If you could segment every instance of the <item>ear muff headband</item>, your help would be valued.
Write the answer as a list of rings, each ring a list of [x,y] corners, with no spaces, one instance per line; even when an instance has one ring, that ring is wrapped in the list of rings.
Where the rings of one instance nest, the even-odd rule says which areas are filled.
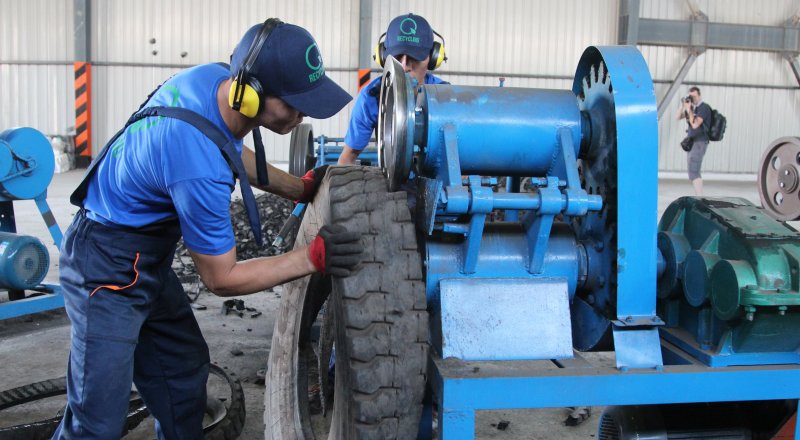
[[[386,49],[385,45],[383,41],[387,34],[385,31],[379,38],[378,42],[375,48],[375,52],[373,58],[379,65],[382,69],[384,67],[386,58]]]
[[[429,55],[428,70],[434,70],[440,66],[447,58],[445,51],[445,41],[441,34],[432,30],[432,32],[442,40],[442,43],[434,42]],[[386,53],[385,38],[387,34],[385,31],[379,38],[378,42],[375,48],[373,58],[383,69],[387,57]]]
[[[282,23],[278,18],[270,18],[263,23],[252,43],[248,51],[244,62],[239,69],[233,82],[229,94],[229,105],[235,110],[250,118],[254,117],[258,114],[263,96],[264,89],[256,77],[251,76],[251,70],[256,62],[262,48],[276,26]]]

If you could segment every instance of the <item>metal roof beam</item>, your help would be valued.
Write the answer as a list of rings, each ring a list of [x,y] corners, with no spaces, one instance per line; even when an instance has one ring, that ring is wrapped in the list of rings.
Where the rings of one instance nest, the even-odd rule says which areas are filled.
[[[709,22],[701,19],[685,20],[671,20],[647,18],[638,18],[637,44],[644,45],[679,46],[699,47],[706,49],[750,50],[758,51],[800,53],[800,26],[792,20],[788,20],[783,26],[768,26]]]

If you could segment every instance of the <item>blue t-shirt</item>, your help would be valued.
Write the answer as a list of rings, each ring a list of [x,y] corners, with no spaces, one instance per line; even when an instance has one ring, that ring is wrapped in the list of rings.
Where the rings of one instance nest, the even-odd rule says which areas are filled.
[[[355,103],[344,142],[347,146],[354,150],[360,151],[364,149],[367,145],[377,124],[379,108],[379,98],[381,77],[379,76],[362,89],[359,94]],[[425,84],[446,84],[448,83],[428,72],[425,76],[424,81]]]
[[[694,109],[694,115],[702,118],[703,123],[696,129],[689,126],[688,133],[695,141],[700,141],[709,142],[707,131],[707,128],[711,122],[712,112],[710,106],[701,101],[701,104]]]
[[[137,228],[177,217],[186,246],[194,252],[210,255],[220,255],[230,250],[235,244],[229,210],[231,193],[236,185],[233,174],[217,145],[190,124],[174,118],[150,117],[140,120],[128,127],[112,146],[100,164],[89,185],[84,205],[88,218],[113,227],[117,225]],[[243,140],[234,138],[221,117],[217,102],[217,90],[221,82],[229,77],[229,70],[217,64],[206,64],[184,70],[168,80],[148,102],[146,106],[171,106],[189,109],[208,119],[233,141],[236,149],[241,152]]]

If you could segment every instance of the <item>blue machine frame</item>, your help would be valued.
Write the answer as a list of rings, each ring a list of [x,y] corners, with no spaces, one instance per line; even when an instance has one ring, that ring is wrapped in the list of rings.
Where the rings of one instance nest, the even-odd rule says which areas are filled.
[[[52,180],[54,169],[54,158],[50,142],[36,129],[24,127],[5,130],[0,135],[0,231],[16,233],[16,224],[13,203],[17,200],[33,199],[41,215],[56,246],[60,248],[62,233],[46,201],[47,187]],[[59,285],[49,284],[41,284],[30,289],[43,295],[23,299],[19,299],[0,304],[0,320],[17,317],[44,311],[62,308],[64,304]],[[9,291],[10,298],[13,291]]]
[[[656,284],[667,263],[657,248],[657,115],[655,95],[648,68],[636,47],[588,47],[579,62],[571,91],[430,85],[414,86],[393,58],[383,72],[378,129],[378,157],[392,190],[399,190],[413,174],[417,179],[417,227],[425,237],[426,290],[431,328],[430,384],[439,402],[439,439],[474,438],[474,411],[583,405],[618,405],[792,399],[800,398],[800,370],[799,365],[710,366],[659,336],[662,320],[656,313]],[[591,365],[575,350],[609,350],[613,342],[616,368]],[[525,213],[521,221],[487,222],[487,215],[497,209]],[[500,194],[486,187],[488,176],[509,175],[508,191]],[[518,193],[520,177],[530,177],[536,192]],[[431,435],[422,428],[420,438]]]
[[[432,384],[438,398],[440,439],[474,439],[475,425],[474,421],[475,411],[483,410],[586,406],[735,401],[752,400],[797,399],[800,394],[796,385],[800,379],[800,368],[796,365],[751,366],[716,368],[700,365],[695,361],[686,365],[669,365],[656,369],[621,369],[592,365],[577,354],[570,362],[544,361],[465,362],[454,359],[434,359],[431,366]],[[663,343],[666,357],[682,357],[688,363],[694,359],[667,343]],[[800,428],[795,429],[795,438],[800,438]]]
[[[343,150],[343,145],[344,139],[340,138],[328,137],[323,134],[315,138],[316,145],[315,150],[316,162],[315,167],[326,165],[336,164]],[[363,162],[368,162],[374,166],[378,163],[377,151],[374,146],[367,146],[359,155],[359,160]]]

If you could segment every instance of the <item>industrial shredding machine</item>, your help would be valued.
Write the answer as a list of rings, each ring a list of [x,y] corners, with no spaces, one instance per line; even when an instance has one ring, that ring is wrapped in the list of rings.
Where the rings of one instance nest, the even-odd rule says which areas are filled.
[[[795,229],[744,199],[684,197],[673,202],[657,223],[658,126],[654,89],[646,63],[635,47],[588,47],[579,61],[571,90],[414,84],[393,58],[383,73],[378,131],[378,160],[393,191],[415,178],[417,187],[415,214],[424,265],[432,347],[428,380],[438,403],[440,439],[473,439],[476,410],[580,406],[615,406],[602,417],[599,438],[615,439],[668,430],[686,416],[667,416],[675,407],[694,408],[688,419],[703,419],[702,411],[753,401],[757,408],[791,407],[800,396],[800,277],[800,237]],[[763,192],[774,201],[769,213],[796,213],[800,143],[783,141],[784,148],[769,150]],[[723,427],[700,424],[683,431],[690,439],[756,431],[731,409]],[[615,367],[595,365],[579,352],[614,350]],[[493,176],[509,176],[508,191],[492,191]],[[652,412],[656,404],[673,404],[655,415],[636,418],[645,409]],[[534,191],[518,192],[521,178],[528,178]],[[506,212],[512,221],[488,221],[497,212]]]
[[[33,128],[24,127],[10,129],[0,132],[0,289],[8,291],[9,302],[0,303],[0,320],[63,307],[63,300],[58,285],[42,284],[49,268],[49,255],[46,247],[35,237],[17,234],[14,202],[22,200],[33,200],[37,207],[56,246],[60,246],[62,234],[46,200],[47,188],[53,177],[55,165],[54,154],[50,143],[43,134]],[[26,291],[34,292],[26,296]]]

